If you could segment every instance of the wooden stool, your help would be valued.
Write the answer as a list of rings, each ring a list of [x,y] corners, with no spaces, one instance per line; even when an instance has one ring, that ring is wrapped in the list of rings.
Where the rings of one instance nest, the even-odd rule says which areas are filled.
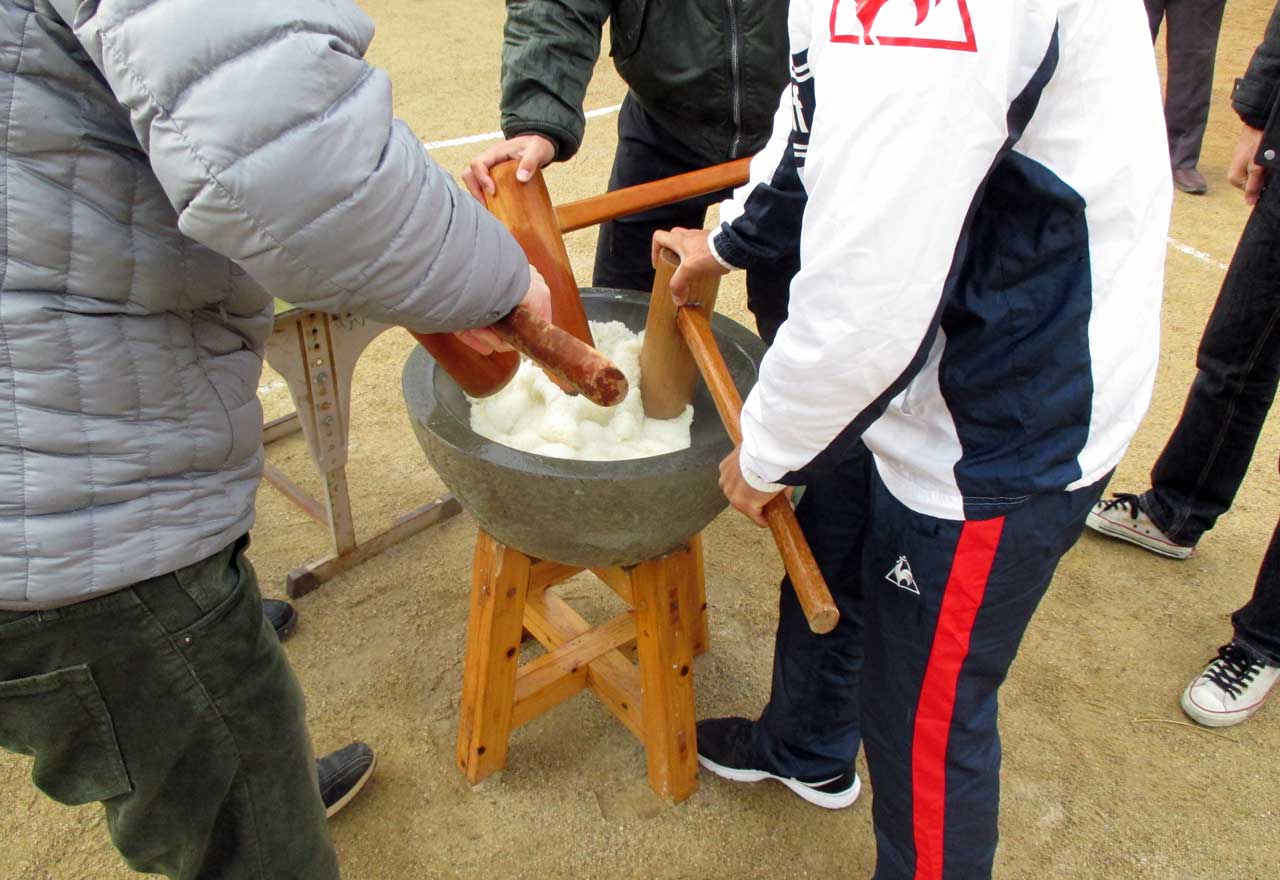
[[[692,658],[706,651],[708,638],[702,552],[700,535],[666,556],[632,566],[590,569],[622,598],[629,610],[594,628],[552,589],[585,568],[534,559],[479,531],[475,554],[457,752],[458,765],[472,785],[506,765],[510,732],[587,687],[642,741],[646,750],[649,784],[659,796],[678,803],[696,791],[698,780]],[[521,666],[519,656],[523,631],[529,631],[549,653]],[[633,645],[638,665],[627,656]]]

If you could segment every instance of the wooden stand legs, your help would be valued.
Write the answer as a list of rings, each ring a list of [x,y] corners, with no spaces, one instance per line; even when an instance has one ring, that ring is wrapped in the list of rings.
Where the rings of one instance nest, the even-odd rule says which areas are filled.
[[[531,566],[529,558],[496,542],[481,531],[477,544],[474,561],[463,690],[461,700],[457,760],[470,782],[474,783],[504,766],[506,762],[526,596]]]
[[[267,362],[285,379],[297,412],[264,426],[264,444],[301,430],[325,489],[323,500],[313,498],[271,463],[264,463],[264,479],[278,488],[286,497],[330,532],[331,554],[290,571],[286,583],[287,594],[294,598],[307,594],[326,581],[403,540],[462,511],[459,503],[450,493],[397,519],[391,526],[358,542],[353,521],[346,470],[350,424],[351,385],[356,364],[366,347],[389,326],[349,315],[339,316],[297,309],[278,314],[266,347]]]
[[[637,648],[643,695],[643,740],[646,748],[649,784],[659,795],[680,801],[696,790],[698,772],[693,677],[693,641],[701,620],[692,602],[692,553],[686,549],[653,563],[645,563],[632,570]]]
[[[681,802],[697,789],[696,737],[692,659],[707,649],[707,632],[700,538],[666,556],[630,567],[592,570],[630,606],[625,612],[594,628],[552,589],[583,569],[554,562],[536,560],[501,544],[481,530],[477,540],[456,761],[470,783],[475,783],[506,765],[510,731],[587,688],[642,741],[646,750],[650,785],[660,797]],[[524,629],[537,638],[549,653],[519,667],[519,647]],[[623,653],[634,647],[638,666]]]

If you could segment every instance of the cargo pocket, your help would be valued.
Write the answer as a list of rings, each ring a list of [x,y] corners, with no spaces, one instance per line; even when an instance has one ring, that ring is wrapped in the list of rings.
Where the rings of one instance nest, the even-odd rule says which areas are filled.
[[[127,794],[133,790],[121,756],[110,715],[88,666],[81,665],[27,678],[0,682],[0,748],[35,757],[32,773],[33,783],[52,799],[68,805],[81,805]]]

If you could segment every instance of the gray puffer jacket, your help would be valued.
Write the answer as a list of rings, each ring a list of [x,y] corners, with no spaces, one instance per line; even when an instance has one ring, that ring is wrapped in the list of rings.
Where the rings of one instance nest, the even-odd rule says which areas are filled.
[[[0,0],[0,485],[0,610],[46,609],[77,602],[183,566],[212,554],[249,529],[262,460],[261,411],[256,396],[273,294],[307,308],[355,312],[422,332],[487,325],[516,304],[528,286],[528,266],[514,239],[428,159],[415,135],[392,117],[390,81],[362,60],[374,28],[355,4],[342,0]]]

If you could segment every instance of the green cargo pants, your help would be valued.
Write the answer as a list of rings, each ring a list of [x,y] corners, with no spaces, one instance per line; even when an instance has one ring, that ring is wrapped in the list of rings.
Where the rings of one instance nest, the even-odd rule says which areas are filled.
[[[302,691],[264,614],[253,568],[243,557],[247,536],[209,559],[117,592],[56,610],[31,613],[0,612],[0,747],[34,757],[32,780],[44,793],[66,805],[102,801],[113,842],[133,869],[188,880],[323,880],[338,877],[304,716]]]

